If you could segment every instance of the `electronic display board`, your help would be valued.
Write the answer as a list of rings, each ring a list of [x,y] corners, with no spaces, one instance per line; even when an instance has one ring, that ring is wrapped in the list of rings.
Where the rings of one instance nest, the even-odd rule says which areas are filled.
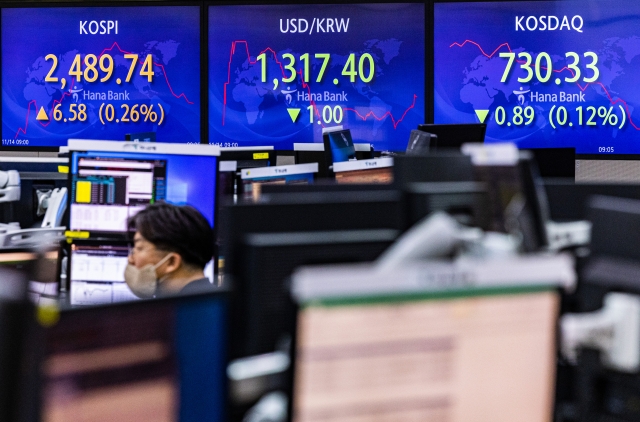
[[[586,2],[577,1],[436,3],[434,13],[434,123],[487,122],[486,142],[512,141],[522,148],[551,147],[575,147],[578,154],[640,154],[640,86],[637,82],[640,74],[640,3],[603,0]]]
[[[424,63],[425,4],[413,3],[374,4],[211,6],[209,10],[209,142],[223,147],[272,145],[277,149],[292,149],[293,143],[308,142],[322,143],[322,128],[340,125],[351,131],[355,143],[371,143],[376,150],[405,150],[411,130],[424,121]]]
[[[99,139],[125,139],[125,133],[144,132],[157,132],[157,142],[201,143],[200,67],[200,6],[124,6],[120,7],[80,7],[2,8],[2,74],[2,146],[51,147],[66,145],[68,138]]]

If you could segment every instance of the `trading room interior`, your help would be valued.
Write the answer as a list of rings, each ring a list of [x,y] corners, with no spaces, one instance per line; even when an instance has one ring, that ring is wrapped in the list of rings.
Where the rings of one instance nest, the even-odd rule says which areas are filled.
[[[1,144],[0,149],[0,422],[204,422],[440,422],[623,422],[640,420],[640,146],[640,90],[640,4],[610,0],[380,1],[120,1],[0,1]]]

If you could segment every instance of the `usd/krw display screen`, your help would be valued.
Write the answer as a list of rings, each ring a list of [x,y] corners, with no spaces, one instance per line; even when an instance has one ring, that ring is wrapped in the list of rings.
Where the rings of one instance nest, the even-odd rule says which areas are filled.
[[[68,138],[99,139],[124,139],[126,133],[157,131],[157,142],[200,142],[200,8],[196,6],[139,7],[2,8],[2,145],[37,147],[66,145]]]
[[[209,142],[221,146],[247,146],[272,145],[277,149],[292,149],[294,142],[322,142],[322,128],[339,125],[351,130],[355,143],[372,143],[376,150],[405,150],[411,130],[424,120],[424,44],[425,24],[423,4],[395,4],[324,5],[212,6],[209,11]]]
[[[522,148],[551,147],[575,147],[577,153],[640,153],[640,85],[637,80],[640,73],[640,2],[584,1],[449,3],[435,4],[434,29],[434,66],[435,70],[434,123],[487,122],[487,142],[512,141]]]

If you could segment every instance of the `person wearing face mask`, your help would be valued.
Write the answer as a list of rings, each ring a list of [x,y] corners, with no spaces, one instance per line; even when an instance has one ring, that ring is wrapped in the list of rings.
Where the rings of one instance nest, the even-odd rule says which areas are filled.
[[[212,259],[214,239],[213,231],[205,217],[197,210],[190,206],[178,206],[162,202],[149,205],[129,220],[129,228],[134,231],[133,246],[128,258],[128,264],[125,270],[125,281],[134,294],[142,299],[173,294],[209,291],[215,288],[204,274],[205,265]]]

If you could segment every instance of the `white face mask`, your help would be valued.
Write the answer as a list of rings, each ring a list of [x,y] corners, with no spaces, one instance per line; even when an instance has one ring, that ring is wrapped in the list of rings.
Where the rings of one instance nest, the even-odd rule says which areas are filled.
[[[156,273],[156,269],[164,263],[172,255],[168,254],[160,261],[156,265],[148,264],[141,268],[138,268],[131,264],[128,264],[125,270],[124,275],[125,282],[136,296],[140,298],[152,298],[156,293],[158,286],[158,279]]]

